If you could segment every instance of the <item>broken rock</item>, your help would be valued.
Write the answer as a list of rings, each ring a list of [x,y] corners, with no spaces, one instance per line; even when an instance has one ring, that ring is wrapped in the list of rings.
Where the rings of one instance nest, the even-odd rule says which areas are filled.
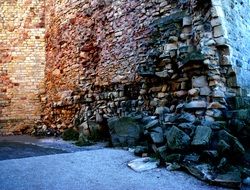
[[[189,113],[186,112],[182,114],[178,117],[177,121],[181,123],[194,123],[196,119],[197,118],[193,115]]]
[[[197,146],[205,146],[209,144],[212,133],[212,129],[206,126],[197,126],[195,131],[195,135],[191,144]]]
[[[163,133],[156,132],[152,132],[151,131],[150,136],[154,144],[155,143],[156,144],[163,143],[164,139],[163,137]]]
[[[158,161],[156,161],[156,160],[149,157],[144,157],[146,158],[142,158],[136,159],[134,160],[129,162],[128,165],[130,168],[137,172],[141,172],[154,169],[158,167]]]
[[[111,142],[113,146],[133,146],[137,144],[140,140],[143,134],[143,129],[142,125],[133,118],[127,117],[124,117],[120,118],[113,118],[108,120],[108,124],[109,130],[111,137]]]
[[[193,175],[199,179],[206,181],[208,181],[212,179],[213,177],[212,173],[214,173],[214,172],[211,165],[205,163],[201,164],[186,163],[188,164],[184,164],[184,168],[185,168]]]
[[[201,76],[197,77],[193,77],[192,80],[192,85],[194,88],[208,86],[207,80],[205,76]]]
[[[207,107],[207,103],[204,101],[192,101],[190,102],[186,104],[185,103],[185,108],[188,109],[197,109],[206,108]]]
[[[232,136],[231,134],[224,130],[220,130],[218,134],[219,138],[220,139],[227,143],[227,144],[231,146],[231,149],[230,150],[235,153],[239,153],[237,154],[242,155],[245,153],[245,150],[243,146],[236,137]]]
[[[235,167],[231,166],[227,171],[218,174],[215,179],[211,180],[217,184],[229,187],[235,188],[240,186],[241,182],[241,173],[239,169]]]
[[[184,132],[178,128],[174,126],[168,131],[167,131],[166,135],[167,143],[168,147],[173,150],[178,149],[183,149],[187,147],[190,143],[190,137]]]

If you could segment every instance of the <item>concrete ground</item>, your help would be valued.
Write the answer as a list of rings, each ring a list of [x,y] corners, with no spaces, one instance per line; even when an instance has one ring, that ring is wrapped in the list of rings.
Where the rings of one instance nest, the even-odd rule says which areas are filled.
[[[188,174],[181,172],[170,172],[163,168],[148,171],[140,173],[134,171],[127,167],[127,163],[132,160],[137,158],[131,153],[125,150],[105,148],[98,145],[79,150],[78,147],[70,153],[61,153],[48,152],[52,155],[30,157],[17,159],[8,159],[0,161],[0,189],[3,190],[215,190],[224,189],[222,188],[210,186],[203,182],[196,179]],[[50,144],[51,140],[44,142],[41,144]],[[56,146],[60,146],[63,147],[61,140]]]

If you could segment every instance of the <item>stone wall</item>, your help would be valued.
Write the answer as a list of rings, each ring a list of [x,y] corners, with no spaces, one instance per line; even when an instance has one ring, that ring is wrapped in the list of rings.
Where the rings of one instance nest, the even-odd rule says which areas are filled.
[[[236,74],[237,85],[243,89],[242,96],[249,96],[250,82],[249,78],[250,76],[250,54],[249,56],[250,45],[249,41],[250,39],[250,35],[248,31],[250,30],[250,22],[249,20],[250,14],[249,10],[250,2],[249,0],[232,0],[228,1],[222,0],[213,0],[214,9],[221,14],[219,16],[222,23],[225,34],[225,38],[227,39],[227,44],[230,48],[230,61]]]
[[[214,1],[203,4],[199,1],[168,2],[152,1],[86,1],[62,1],[52,4],[48,1],[47,5],[49,25],[46,33],[47,47],[46,92],[43,99],[45,103],[44,122],[50,126],[61,129],[72,125],[76,113],[81,109],[85,111],[89,118],[95,120],[97,115],[106,118],[119,115],[125,115],[129,112],[143,110],[153,113],[156,108],[162,106],[168,106],[174,111],[182,104],[192,110],[194,115],[209,121],[224,120],[225,116],[224,111],[230,107],[228,100],[241,95],[243,84],[237,81],[242,75],[236,77],[234,61],[239,55],[230,51],[230,48],[238,50],[232,42],[235,35],[230,33],[232,28],[226,29],[222,14],[225,7],[221,6],[218,9],[218,2]]]
[[[50,21],[50,26],[46,36],[47,44],[47,57],[46,84],[47,90],[45,96],[47,103],[45,107],[46,112],[44,120],[48,123],[58,124],[57,127],[66,127],[73,121],[73,117],[83,104],[84,109],[89,109],[89,116],[92,117],[98,112],[107,117],[114,115],[119,115],[125,107],[129,108],[128,104],[137,99],[139,94],[140,82],[139,77],[136,72],[136,67],[142,62],[146,60],[145,48],[147,48],[145,44],[149,39],[149,25],[151,21],[169,13],[171,10],[171,5],[154,1],[132,1],[128,2],[124,1],[80,1],[74,2],[69,1],[68,3],[62,2],[49,7],[53,9],[48,17]]]
[[[42,81],[44,77],[45,57],[45,48],[44,39],[45,25],[44,4],[44,0],[0,0],[0,134],[12,134],[13,131],[18,134],[21,133],[30,132],[36,120],[40,120],[41,111],[39,93],[42,88]]]
[[[121,0],[72,0],[20,1],[1,1],[0,21],[1,25],[0,39],[2,44],[1,48],[1,78],[3,82],[0,86],[1,94],[1,106],[0,111],[1,125],[6,127],[1,131],[21,131],[19,127],[9,127],[22,122],[28,125],[20,125],[23,129],[34,124],[34,120],[39,121],[41,115],[44,125],[38,126],[46,131],[47,127],[56,131],[62,131],[66,128],[76,125],[87,119],[101,121],[114,116],[123,116],[136,111],[143,111],[148,114],[154,114],[158,107],[168,107],[173,114],[183,110],[191,113],[202,121],[217,122],[225,126],[228,110],[247,108],[250,100],[247,96],[249,92],[248,67],[249,58],[247,52],[249,44],[244,42],[248,39],[247,27],[249,26],[247,7],[250,1],[233,1],[213,0],[205,3],[198,0],[171,1]],[[44,38],[45,19],[46,23],[45,43]],[[238,21],[231,15],[238,15]],[[46,42],[46,51],[44,48]]]
[[[214,9],[218,12],[219,19],[221,20],[222,28],[226,42],[224,49],[228,52],[229,56],[226,56],[226,60],[229,60],[232,69],[228,75],[230,80],[227,81],[227,86],[230,86],[238,92],[235,97],[227,98],[229,105],[230,110],[227,112],[228,126],[231,130],[236,132],[241,139],[247,144],[250,132],[250,92],[250,71],[249,62],[250,58],[249,54],[250,46],[250,35],[248,31],[250,30],[250,23],[249,19],[250,15],[249,11],[250,1],[248,0],[235,1],[213,0],[213,5]]]

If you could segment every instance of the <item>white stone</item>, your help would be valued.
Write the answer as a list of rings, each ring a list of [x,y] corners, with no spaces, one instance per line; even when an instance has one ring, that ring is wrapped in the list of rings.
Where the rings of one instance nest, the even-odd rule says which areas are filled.
[[[213,7],[211,11],[212,13],[212,17],[216,17],[225,18],[225,14],[223,10],[222,6],[218,5],[217,5],[213,6]]]
[[[205,43],[206,46],[212,46],[216,44],[216,42],[212,39],[210,40],[209,40],[206,42]]]
[[[168,77],[169,75],[167,70],[163,70],[165,71],[155,72],[155,75],[159,77],[164,78]]]
[[[206,96],[210,95],[211,91],[211,89],[207,86],[200,88],[200,95],[202,96]]]
[[[198,108],[206,108],[207,107],[207,103],[204,101],[192,101],[190,102],[186,104],[185,103],[185,108],[189,109]]]
[[[158,162],[151,158],[147,157],[143,158],[136,159],[134,160],[129,162],[128,165],[130,168],[137,172],[141,172],[154,169],[158,167]]]
[[[201,76],[197,77],[193,77],[192,80],[192,85],[194,88],[199,87],[209,86],[208,85],[207,78],[204,76]]]
[[[212,28],[213,27],[218,26],[222,24],[222,23],[220,18],[213,18],[211,21]]]
[[[183,20],[183,26],[187,26],[192,25],[192,18],[190,17],[184,17]]]
[[[221,26],[223,25],[220,25],[213,28],[213,35],[215,38],[220,37],[225,35],[225,32],[223,27]]]
[[[177,44],[167,44],[164,46],[164,50],[168,52],[169,51],[173,50],[177,50]]]
[[[214,38],[214,39],[216,43],[216,45],[226,45],[227,43],[227,39],[223,37],[217,37],[219,38]]]

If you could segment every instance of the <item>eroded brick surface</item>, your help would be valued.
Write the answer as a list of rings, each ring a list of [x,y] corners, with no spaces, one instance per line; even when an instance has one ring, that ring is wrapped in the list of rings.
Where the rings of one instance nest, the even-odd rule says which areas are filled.
[[[0,119],[1,133],[6,134],[13,132],[18,133],[29,131],[31,127],[33,127],[35,120],[39,120],[41,112],[40,104],[39,91],[42,87],[41,85],[44,77],[45,56],[44,31],[45,33],[44,6],[44,1],[28,0],[12,0],[0,0],[0,42],[1,46],[0,59],[0,105]]]

